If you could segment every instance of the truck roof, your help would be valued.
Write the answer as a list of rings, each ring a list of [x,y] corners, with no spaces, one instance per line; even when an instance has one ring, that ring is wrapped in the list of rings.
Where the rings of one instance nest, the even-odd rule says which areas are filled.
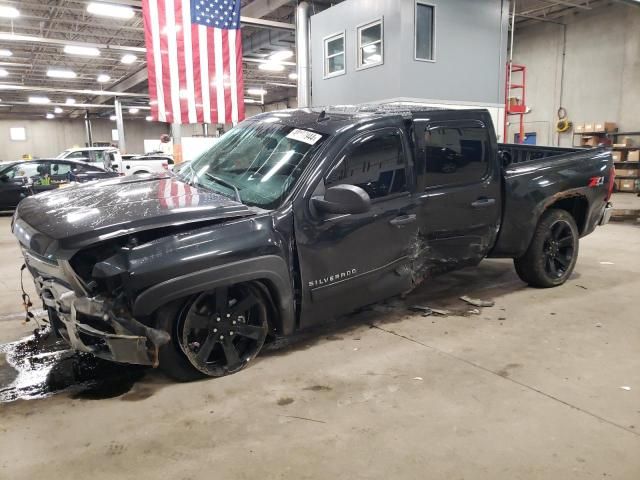
[[[331,135],[337,133],[341,128],[362,123],[375,118],[401,117],[410,119],[415,113],[441,111],[460,112],[462,109],[448,109],[417,104],[397,103],[385,103],[379,104],[321,106],[317,107],[282,110],[263,113],[251,117],[250,121],[263,121],[270,118],[276,118],[278,122],[285,125]],[[486,113],[486,109],[464,109],[465,112]]]

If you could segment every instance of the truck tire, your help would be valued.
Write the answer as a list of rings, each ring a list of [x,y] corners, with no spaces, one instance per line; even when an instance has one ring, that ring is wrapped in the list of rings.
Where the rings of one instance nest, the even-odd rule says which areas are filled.
[[[562,285],[570,276],[575,266],[577,260],[579,247],[579,232],[574,219],[567,211],[560,209],[548,209],[542,216],[537,226],[530,244],[525,254],[521,257],[514,259],[514,263],[517,274],[525,282],[531,286],[539,288],[548,288]]]
[[[156,325],[169,333],[173,339],[159,349],[159,367],[169,376],[179,381],[190,381],[208,377],[218,377],[234,373],[246,367],[257,355],[263,346],[269,330],[268,313],[268,302],[261,290],[253,285],[246,283],[224,287],[194,295],[188,298],[172,302],[159,310],[156,315]]]

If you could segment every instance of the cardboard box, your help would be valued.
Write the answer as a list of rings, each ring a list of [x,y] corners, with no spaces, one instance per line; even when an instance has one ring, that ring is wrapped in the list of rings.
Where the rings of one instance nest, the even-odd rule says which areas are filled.
[[[627,156],[626,161],[631,162],[639,162],[640,160],[640,150],[633,150],[627,152]]]
[[[640,171],[636,168],[617,168],[616,171],[616,178],[619,177],[638,177]]]
[[[626,192],[635,192],[636,179],[620,179],[619,190],[619,191]]]
[[[579,133],[577,134],[584,133],[584,123],[574,123],[573,128],[574,126],[574,133]]]
[[[613,132],[617,129],[617,126],[615,122],[606,122],[602,121],[600,122],[595,122],[594,125],[594,129],[593,131],[598,133]]]
[[[594,131],[594,123],[585,123],[584,126],[584,133],[593,133]]]
[[[616,162],[620,162],[624,161],[625,156],[623,151],[613,151],[612,153],[613,161]]]
[[[585,147],[596,147],[602,143],[607,144],[607,139],[596,135],[591,135],[593,136],[583,136],[581,139],[581,145]]]

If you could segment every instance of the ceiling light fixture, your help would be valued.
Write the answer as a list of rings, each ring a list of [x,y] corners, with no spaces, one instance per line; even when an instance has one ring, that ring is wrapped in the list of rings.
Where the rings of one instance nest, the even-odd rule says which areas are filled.
[[[47,119],[54,119],[55,117],[56,116],[52,113],[47,113],[46,116]]]
[[[76,78],[76,73],[72,71],[68,70],[49,69],[47,72],[47,76],[53,78],[69,79]]]
[[[267,71],[279,72],[284,70],[284,65],[278,63],[272,62],[267,62],[263,63],[260,63],[258,67],[260,70]]]
[[[89,56],[95,57],[100,55],[100,50],[95,47],[89,47],[73,45],[67,45],[63,48],[64,53],[72,55]]]
[[[6,69],[2,68],[0,68],[0,77],[5,77],[9,75],[9,73]]]
[[[117,116],[116,115],[112,115],[108,118],[112,121],[116,121],[117,120]]]
[[[65,103],[67,104],[65,105],[74,105],[76,102],[77,101],[73,98],[67,98]]]
[[[264,89],[260,88],[249,88],[247,91],[248,94],[253,95],[266,95],[267,93],[268,92]]]
[[[50,99],[48,97],[40,96],[31,96],[29,97],[28,98],[28,102],[34,104],[46,104],[50,103]]]
[[[63,109],[60,107],[55,107],[54,112],[54,113],[59,114],[63,113]]]
[[[254,99],[246,98],[244,98],[244,103],[254,104],[255,103],[259,103],[259,101]]]
[[[139,113],[139,109],[140,108],[132,107],[128,109],[128,112],[131,114],[135,114]]]
[[[8,6],[0,6],[0,17],[9,18],[16,18],[20,16],[20,13],[16,8]]]
[[[137,57],[135,55],[131,54],[126,54],[121,57],[121,63],[126,64],[130,64],[134,63],[137,59]]]
[[[275,52],[269,56],[269,60],[272,61],[281,61],[286,60],[290,58],[294,55],[293,51],[289,50],[281,50]]]
[[[105,74],[101,74],[97,76],[97,81],[100,83],[104,83],[109,82],[111,78],[109,75]]]
[[[8,57],[12,56],[12,52],[10,50],[6,49],[0,49],[0,57]]]
[[[288,76],[289,79],[293,80],[297,80],[298,78],[298,74],[296,73],[290,73]]]
[[[153,120],[152,116],[147,116],[145,117],[146,121],[150,121],[149,122]]]
[[[131,7],[97,2],[90,2],[87,7],[87,12],[95,15],[123,19],[131,19],[134,15],[134,11]]]

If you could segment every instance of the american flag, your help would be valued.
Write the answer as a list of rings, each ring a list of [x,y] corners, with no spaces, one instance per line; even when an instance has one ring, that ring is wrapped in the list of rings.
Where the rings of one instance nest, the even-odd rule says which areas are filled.
[[[242,47],[240,25],[240,0],[143,0],[143,11],[147,57],[151,115],[154,120],[172,123],[229,123],[244,120],[244,110],[242,62]]]

